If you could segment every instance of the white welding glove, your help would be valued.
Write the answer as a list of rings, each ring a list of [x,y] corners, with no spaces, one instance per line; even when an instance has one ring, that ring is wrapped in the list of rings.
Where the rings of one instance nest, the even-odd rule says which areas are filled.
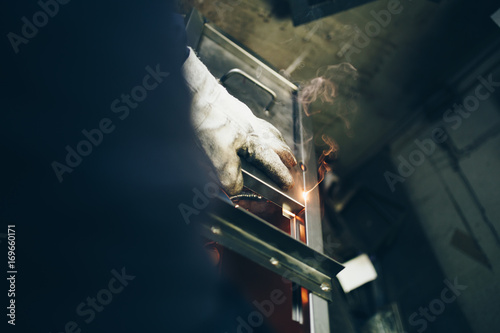
[[[190,53],[182,68],[185,79],[192,95],[191,120],[199,143],[212,163],[223,188],[230,195],[238,194],[243,189],[243,178],[241,170],[240,155],[267,173],[269,177],[285,190],[293,186],[293,179],[288,168],[295,166],[297,162],[291,150],[284,141],[282,135],[274,126],[262,119],[255,117],[251,110],[243,103],[228,93],[225,89],[208,70],[206,66],[198,59],[194,51],[190,48]]]

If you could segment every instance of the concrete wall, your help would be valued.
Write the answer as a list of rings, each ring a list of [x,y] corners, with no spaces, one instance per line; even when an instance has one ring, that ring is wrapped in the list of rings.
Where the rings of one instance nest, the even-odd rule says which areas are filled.
[[[422,120],[415,123],[397,140],[392,143],[390,155],[395,167],[400,167],[400,172],[395,172],[396,177],[386,174],[394,186],[394,193],[407,193],[421,226],[445,277],[451,282],[455,280],[466,289],[458,292],[460,295],[452,302],[457,302],[474,332],[497,332],[500,328],[500,239],[498,235],[500,230],[500,117],[499,88],[487,98],[482,96],[476,109],[473,102],[479,80],[455,101],[461,104],[467,96],[472,112],[462,111],[462,115],[446,108],[439,113],[436,121],[430,122]],[[443,143],[434,145],[430,140],[433,132],[441,134],[439,127],[446,132],[447,138]],[[434,305],[436,313],[440,311],[437,300]],[[496,73],[493,78],[500,82],[500,74]],[[415,139],[425,143],[420,148]],[[485,88],[479,88],[481,93],[487,94]],[[441,315],[436,315],[436,322],[442,319]],[[432,328],[434,323],[430,322],[427,327]],[[435,297],[439,300],[440,294],[436,293]],[[405,161],[416,164],[410,166]],[[443,134],[437,138],[444,139]]]

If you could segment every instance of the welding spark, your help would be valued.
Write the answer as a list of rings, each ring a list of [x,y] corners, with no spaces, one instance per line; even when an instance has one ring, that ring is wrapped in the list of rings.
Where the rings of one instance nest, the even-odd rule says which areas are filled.
[[[308,194],[316,188],[324,179],[327,172],[331,171],[331,167],[329,165],[324,159],[331,157],[336,156],[339,148],[336,142],[331,138],[323,133],[322,138],[325,144],[329,146],[329,148],[323,151],[318,160],[318,166],[319,164],[318,171],[319,179],[317,183],[309,190],[303,192],[304,200],[308,200],[307,199]]]
[[[299,93],[299,100],[306,115],[309,116],[321,112],[321,110],[311,111],[311,105],[318,100],[324,103],[333,104],[335,101],[335,113],[344,123],[347,129],[350,129],[350,123],[347,117],[355,112],[358,106],[353,101],[357,98],[358,94],[355,82],[358,77],[357,71],[350,63],[342,63],[340,64],[326,67],[318,70],[317,76],[306,83],[301,89]],[[304,189],[303,196],[305,201],[309,193],[315,189],[325,178],[325,174],[331,170],[330,165],[326,162],[326,158],[335,157],[339,147],[333,139],[323,134],[322,139],[329,149],[324,150],[318,160],[318,183],[308,190]]]

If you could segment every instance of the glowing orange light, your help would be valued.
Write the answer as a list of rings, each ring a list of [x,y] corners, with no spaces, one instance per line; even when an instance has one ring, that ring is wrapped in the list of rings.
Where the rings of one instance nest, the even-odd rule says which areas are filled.
[[[325,159],[338,151],[338,147],[335,141],[326,135],[322,135],[323,140],[329,147],[329,149],[323,151],[318,161],[319,166],[318,171],[319,179],[317,183],[309,190],[303,192],[304,199],[308,199],[307,198],[308,193],[314,190],[325,178],[325,174],[331,170],[330,166],[328,164]]]
[[[303,288],[301,288],[301,295],[302,303],[305,304],[309,303],[309,293],[307,289]]]

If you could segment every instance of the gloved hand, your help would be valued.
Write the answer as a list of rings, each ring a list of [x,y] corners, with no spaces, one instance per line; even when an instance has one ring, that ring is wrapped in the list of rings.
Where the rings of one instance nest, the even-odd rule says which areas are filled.
[[[288,168],[295,166],[297,162],[291,150],[284,141],[282,135],[274,126],[262,119],[255,117],[250,109],[243,103],[228,93],[211,74],[206,67],[197,57],[194,51],[190,48],[190,53],[182,68],[185,79],[192,95],[191,120],[199,143],[212,163],[223,188],[229,195],[235,195],[243,189],[243,180],[239,155],[245,158],[267,173],[269,177],[285,190],[293,186],[293,179]]]

